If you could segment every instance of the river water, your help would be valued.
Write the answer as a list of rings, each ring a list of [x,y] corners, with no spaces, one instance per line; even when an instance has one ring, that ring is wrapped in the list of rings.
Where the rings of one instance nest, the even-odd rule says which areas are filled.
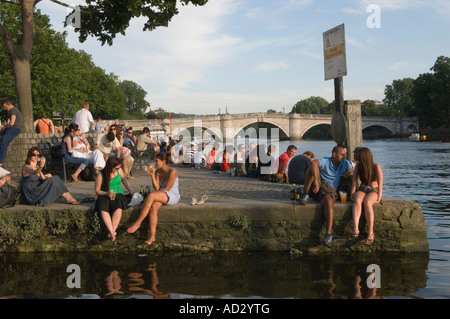
[[[373,152],[375,161],[381,164],[384,174],[384,195],[419,202],[424,212],[429,241],[429,253],[337,256],[298,256],[282,252],[137,252],[126,255],[106,253],[49,254],[0,254],[0,297],[24,299],[33,298],[112,298],[116,299],[135,298],[177,299],[282,298],[318,299],[327,298],[392,298],[427,299],[450,298],[450,143],[430,142],[415,142],[407,140],[363,141]],[[330,156],[334,141],[300,141],[292,143],[299,148],[298,152],[313,151],[316,157]],[[370,286],[368,266],[376,264],[379,268],[378,287]],[[280,142],[279,150],[284,151],[290,142]],[[79,268],[70,268],[70,264]]]

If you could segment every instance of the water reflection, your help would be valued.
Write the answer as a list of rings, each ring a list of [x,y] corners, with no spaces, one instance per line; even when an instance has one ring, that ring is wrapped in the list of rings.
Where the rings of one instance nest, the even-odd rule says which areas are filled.
[[[0,276],[0,297],[29,298],[103,298],[107,299],[136,298],[164,299],[207,298],[285,298],[318,299],[322,298],[341,299],[404,297],[414,298],[412,294],[426,286],[427,276],[428,254],[414,254],[378,256],[371,255],[349,256],[293,256],[288,253],[272,252],[207,252],[199,253],[173,252],[153,253],[145,255],[119,253],[39,254],[1,255]],[[78,264],[81,270],[81,288],[67,288],[66,281],[69,275],[66,271],[68,264]],[[372,264],[378,265],[380,270],[379,289],[375,285],[369,286],[367,281],[371,273],[367,271],[367,267]]]

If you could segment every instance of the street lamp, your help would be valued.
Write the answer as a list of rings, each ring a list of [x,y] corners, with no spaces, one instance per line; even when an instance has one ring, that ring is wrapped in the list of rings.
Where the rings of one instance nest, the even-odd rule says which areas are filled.
[[[73,105],[71,100],[69,100],[68,105],[69,113],[69,117],[71,117],[71,112]]]

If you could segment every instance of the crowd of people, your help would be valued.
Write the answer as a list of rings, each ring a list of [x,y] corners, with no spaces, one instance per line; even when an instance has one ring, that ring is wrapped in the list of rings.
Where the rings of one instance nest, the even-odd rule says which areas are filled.
[[[373,155],[368,147],[355,147],[353,163],[347,160],[347,146],[339,144],[332,149],[330,157],[315,158],[310,150],[296,156],[297,149],[296,145],[291,145],[277,158],[273,158],[276,151],[275,145],[259,145],[250,142],[247,149],[245,144],[239,144],[236,149],[231,144],[222,148],[214,144],[206,155],[205,145],[197,145],[194,141],[185,146],[180,146],[167,137],[155,142],[149,135],[150,130],[146,126],[139,137],[134,136],[132,127],[125,128],[117,121],[109,126],[102,127],[100,118],[95,122],[89,110],[89,103],[84,103],[81,109],[75,113],[72,122],[66,129],[61,141],[61,153],[67,162],[79,165],[72,175],[73,182],[79,182],[78,176],[87,166],[92,165],[95,171],[95,192],[97,196],[95,208],[99,213],[108,231],[108,239],[115,241],[123,210],[127,207],[129,200],[125,194],[122,185],[127,189],[129,195],[134,194],[128,180],[133,178],[131,172],[134,161],[132,149],[136,149],[137,157],[150,149],[156,154],[154,159],[155,169],[149,172],[155,191],[146,196],[141,207],[139,216],[132,226],[127,229],[128,234],[136,232],[147,217],[149,221],[149,235],[145,243],[152,244],[156,239],[156,230],[159,210],[162,206],[176,204],[180,199],[178,174],[175,167],[206,168],[216,172],[221,171],[236,176],[243,176],[278,182],[282,181],[304,186],[300,199],[300,204],[305,204],[313,200],[322,203],[324,212],[326,233],[322,242],[326,245],[332,247],[334,207],[339,198],[338,194],[342,178],[351,179],[349,198],[353,203],[352,207],[353,223],[353,237],[358,238],[360,231],[360,220],[363,210],[368,229],[365,243],[369,245],[374,242],[374,217],[373,204],[381,202],[383,193],[383,174],[381,166],[373,161]],[[43,173],[46,162],[39,148],[34,146],[29,149],[22,171],[21,185],[25,203],[31,205],[46,206],[63,197],[67,204],[79,205],[80,201],[72,196],[60,178],[49,173]],[[8,147],[14,137],[21,133],[22,115],[8,99],[1,104],[7,112],[8,121],[4,126],[0,126],[0,135],[4,135],[0,147],[0,188],[13,176],[3,166]],[[54,124],[40,115],[34,124],[42,132],[54,132]],[[99,136],[93,146],[88,142],[85,134],[94,126]]]

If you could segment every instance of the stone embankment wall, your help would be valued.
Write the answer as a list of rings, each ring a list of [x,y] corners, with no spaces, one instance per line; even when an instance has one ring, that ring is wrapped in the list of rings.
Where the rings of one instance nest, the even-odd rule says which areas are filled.
[[[26,133],[22,133],[15,137],[8,148],[7,155],[5,159],[4,167],[13,174],[13,177],[20,178],[23,166],[25,162],[28,150],[34,146],[38,146],[41,150],[42,153],[47,159],[46,171],[63,178],[63,162],[60,160],[55,162],[51,160],[50,151],[51,147],[62,140],[63,133],[48,134]],[[137,170],[145,169],[145,166],[149,164],[148,158],[136,158],[134,164],[134,169]],[[87,133],[86,136],[90,142],[94,143],[97,139],[98,133]],[[69,177],[72,169],[71,165],[67,166]]]
[[[370,246],[363,243],[366,236],[364,217],[360,226],[361,233],[360,238],[354,240],[351,236],[353,228],[352,223],[351,203],[335,203],[334,233],[333,248],[323,247],[324,223],[322,207],[319,203],[301,206],[296,202],[285,201],[280,203],[250,201],[218,202],[212,201],[200,206],[192,206],[186,203],[163,207],[160,211],[157,232],[157,241],[150,246],[144,243],[148,236],[147,220],[135,234],[129,234],[125,231],[137,217],[139,213],[139,206],[133,207],[124,211],[116,242],[112,242],[106,239],[106,232],[99,216],[90,208],[81,205],[78,209],[47,210],[39,207],[17,206],[0,211],[0,251],[34,252],[39,251],[85,251],[184,250],[231,250],[235,251],[252,250],[288,251],[304,254],[375,252],[428,252],[427,231],[424,222],[424,216],[418,203],[391,198],[384,198],[382,203],[374,205],[375,215],[375,242]]]

